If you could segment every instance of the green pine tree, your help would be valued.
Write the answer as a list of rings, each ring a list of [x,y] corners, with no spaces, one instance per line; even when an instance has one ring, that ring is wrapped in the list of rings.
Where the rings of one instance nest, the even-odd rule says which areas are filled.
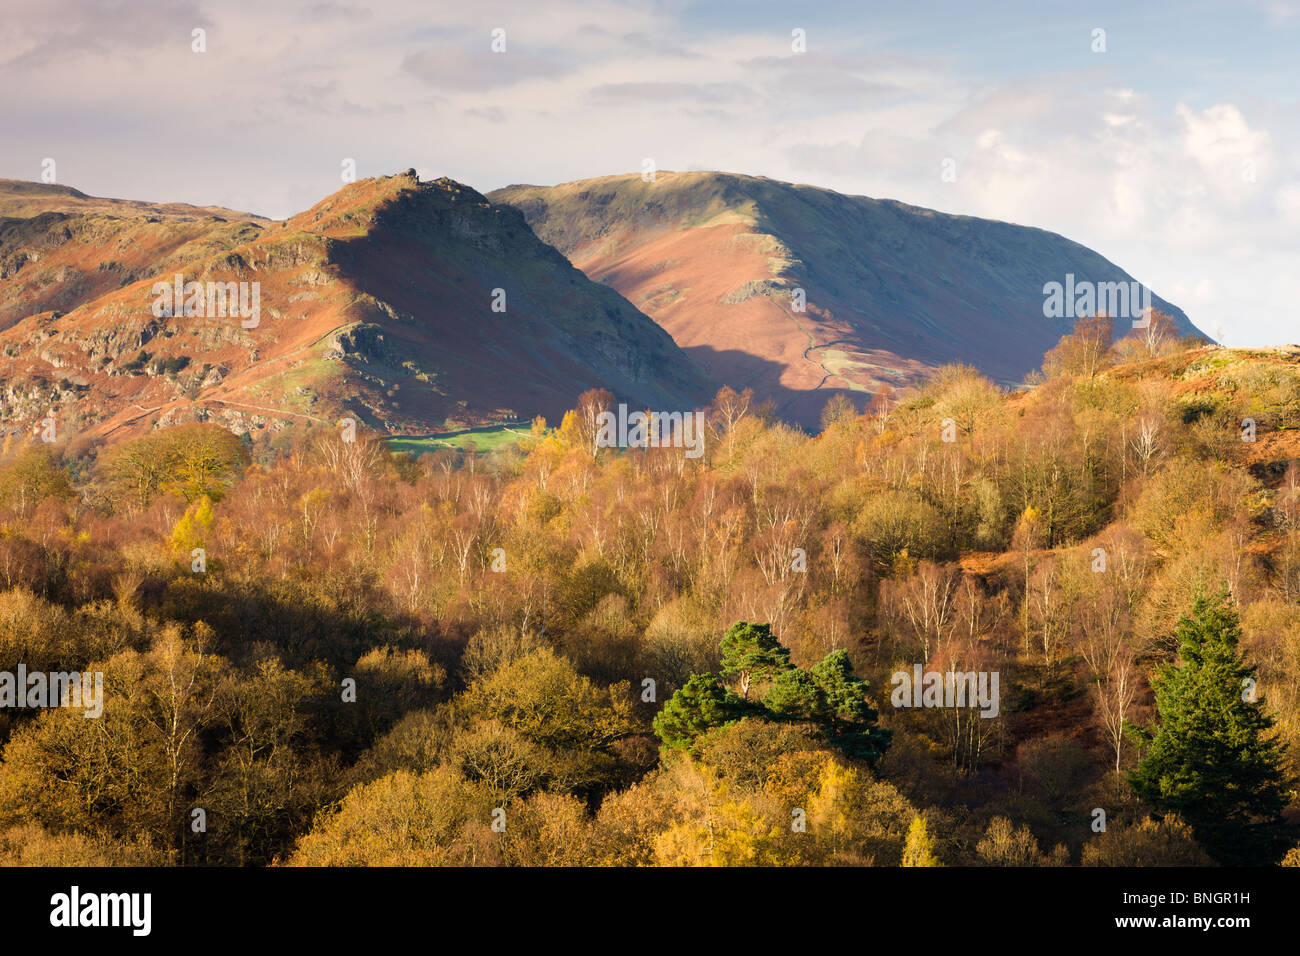
[[[711,729],[722,726],[743,716],[743,701],[736,695],[722,686],[714,674],[693,674],[683,688],[677,690],[654,719],[652,725],[654,732],[666,746],[676,749],[690,749],[698,736]]]
[[[1180,665],[1163,664],[1153,685],[1160,722],[1154,727],[1130,729],[1144,756],[1128,777],[1137,796],[1161,813],[1178,813],[1190,824],[1199,843],[1219,862],[1233,864],[1272,863],[1284,848],[1286,836],[1281,817],[1287,784],[1282,766],[1282,746],[1270,732],[1274,721],[1251,691],[1256,667],[1247,664],[1238,649],[1240,630],[1237,614],[1222,593],[1214,598],[1198,597],[1190,614],[1179,621]]]
[[[829,709],[825,694],[811,674],[800,668],[792,668],[780,673],[775,679],[763,699],[763,706],[775,716],[793,720],[825,721],[829,716]]]
[[[832,743],[848,756],[873,764],[884,754],[892,737],[892,732],[877,726],[877,711],[866,702],[867,683],[856,677],[848,654],[845,650],[836,650],[829,653],[811,669],[811,676],[821,690],[826,702],[826,722]]]
[[[725,677],[737,676],[739,680],[742,698],[748,700],[750,688],[752,681],[770,679],[791,667],[789,650],[782,645],[772,633],[770,624],[753,624],[746,622],[738,622],[731,627],[721,642],[722,662],[721,674]]]

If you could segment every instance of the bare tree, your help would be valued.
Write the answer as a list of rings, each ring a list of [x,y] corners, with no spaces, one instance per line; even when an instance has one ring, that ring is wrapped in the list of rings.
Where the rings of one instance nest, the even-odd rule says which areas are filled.
[[[576,411],[579,429],[585,447],[593,460],[597,457],[599,449],[597,442],[600,431],[601,416],[612,408],[614,396],[608,391],[603,389],[593,389],[582,393],[579,397]]]
[[[1150,357],[1156,357],[1160,355],[1166,346],[1176,336],[1176,328],[1171,317],[1158,310],[1152,309],[1149,314],[1149,320],[1146,326],[1138,331],[1138,338]]]
[[[711,417],[716,428],[727,436],[727,456],[730,457],[733,451],[734,440],[733,429],[750,413],[753,397],[753,390],[748,388],[738,393],[727,385],[717,392],[714,400]]]
[[[1028,608],[1029,620],[1038,633],[1042,650],[1044,665],[1055,663],[1058,648],[1068,629],[1068,595],[1055,560],[1048,557],[1030,576],[1027,583],[1025,598]]]
[[[1160,452],[1160,441],[1161,423],[1158,416],[1151,414],[1145,414],[1139,419],[1136,437],[1130,441],[1131,448],[1141,464],[1142,475],[1144,479],[1148,476],[1151,465]]]
[[[1117,795],[1119,794],[1121,765],[1127,720],[1137,696],[1139,676],[1134,664],[1132,652],[1126,644],[1119,644],[1110,660],[1108,672],[1104,675],[1098,674],[1095,679],[1093,691],[1097,718],[1114,754]]]
[[[383,440],[372,434],[356,435],[355,440],[349,441],[338,435],[331,436],[319,444],[319,453],[322,461],[329,470],[337,476],[347,489],[356,490],[365,477],[373,473],[386,451]]]
[[[926,561],[921,562],[914,574],[901,581],[887,581],[882,584],[881,598],[887,614],[913,636],[920,646],[924,656],[923,661],[928,663],[932,653],[945,643],[958,623],[959,576],[954,569]]]

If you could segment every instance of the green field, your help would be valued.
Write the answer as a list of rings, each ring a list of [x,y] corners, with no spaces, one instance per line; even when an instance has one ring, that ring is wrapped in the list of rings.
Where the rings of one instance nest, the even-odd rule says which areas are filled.
[[[478,452],[491,452],[513,445],[529,436],[529,426],[525,424],[489,426],[436,435],[420,436],[399,436],[388,439],[389,447],[396,452],[409,452],[416,458],[425,453],[447,448],[466,449],[472,445]]]

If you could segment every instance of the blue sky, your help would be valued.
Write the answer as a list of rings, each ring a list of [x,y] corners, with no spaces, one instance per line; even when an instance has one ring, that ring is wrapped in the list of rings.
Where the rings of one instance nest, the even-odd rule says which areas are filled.
[[[284,217],[340,187],[342,162],[354,158],[360,176],[417,167],[424,176],[448,175],[484,191],[515,182],[549,183],[639,170],[647,157],[661,169],[726,169],[1048,228],[1099,250],[1231,346],[1300,341],[1291,285],[1300,243],[1300,0],[1170,3],[664,3],[565,0],[310,2],[163,0],[7,0],[0,24],[0,82],[4,89],[0,176],[37,180],[43,159],[55,158],[58,180],[97,195],[220,204]],[[505,29],[505,53],[490,50],[494,28]],[[206,30],[206,53],[191,50],[195,28]],[[795,28],[806,33],[804,52],[791,48]],[[1105,51],[1094,50],[1096,29],[1105,30]]]

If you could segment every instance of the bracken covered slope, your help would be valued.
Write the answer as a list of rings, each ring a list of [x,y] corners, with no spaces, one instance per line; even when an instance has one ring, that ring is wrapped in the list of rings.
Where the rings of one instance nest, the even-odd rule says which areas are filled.
[[[1044,230],[963,216],[758,177],[714,172],[659,172],[652,183],[632,174],[585,180],[551,187],[511,186],[488,194],[492,201],[518,207],[541,238],[557,247],[591,278],[611,285],[671,333],[677,343],[704,366],[718,384],[753,387],[760,398],[773,399],[783,417],[811,425],[834,391],[869,392],[914,382],[941,363],[968,362],[1004,385],[1021,381],[1069,328],[1072,319],[1045,319],[1043,286],[1052,281],[1129,282],[1130,275],[1086,247]],[[1155,296],[1152,305],[1173,317],[1183,334],[1197,332],[1179,309]],[[792,307],[795,288],[805,290],[806,312]]]
[[[222,210],[95,200],[63,187],[0,188],[0,428],[28,427],[52,411],[64,427],[94,437],[118,438],[160,425],[212,419],[241,431],[280,428],[292,421],[334,421],[347,413],[388,433],[426,433],[540,414],[557,417],[586,389],[603,386],[628,401],[660,409],[692,408],[708,398],[709,383],[666,333],[612,290],[592,282],[533,234],[522,216],[449,179],[422,183],[410,172],[355,183],[282,223]],[[237,316],[155,315],[154,283],[184,281],[258,283],[260,322],[251,329]]]

